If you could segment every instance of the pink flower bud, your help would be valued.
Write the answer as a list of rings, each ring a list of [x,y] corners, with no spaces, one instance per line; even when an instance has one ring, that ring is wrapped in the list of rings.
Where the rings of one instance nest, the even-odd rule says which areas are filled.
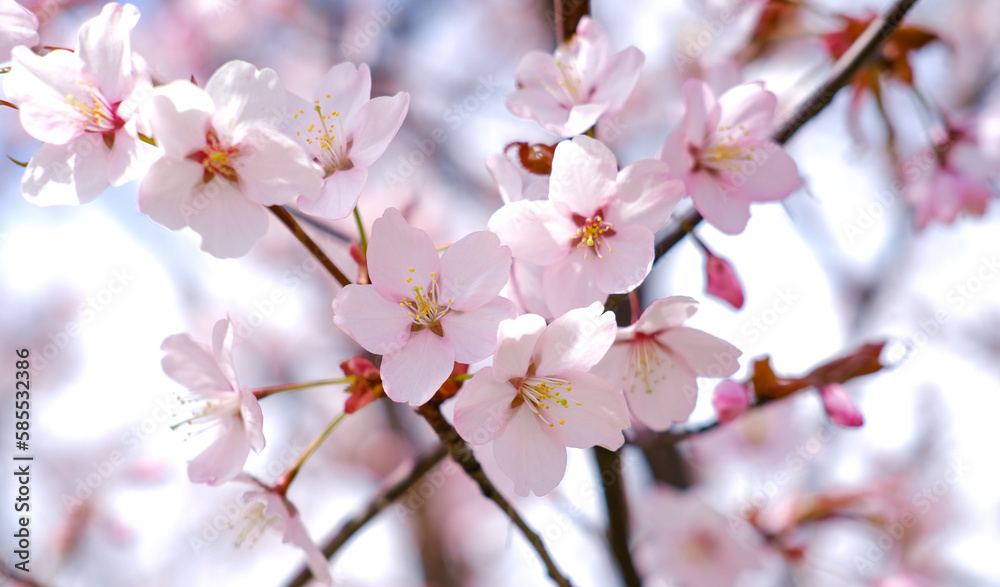
[[[706,292],[711,295],[727,302],[737,309],[743,308],[744,300],[744,295],[738,279],[730,264],[725,260],[705,249],[707,257],[706,266]]]
[[[750,404],[751,399],[748,387],[744,384],[727,379],[719,383],[714,392],[712,402],[718,414],[718,420],[723,423],[732,421],[744,412]]]
[[[863,416],[856,406],[844,387],[838,384],[832,384],[818,388],[828,417],[836,424],[847,427],[861,427],[864,422]]]

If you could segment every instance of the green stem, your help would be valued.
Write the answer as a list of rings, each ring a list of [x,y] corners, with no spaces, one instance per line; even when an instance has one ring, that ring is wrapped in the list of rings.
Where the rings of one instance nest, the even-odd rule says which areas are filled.
[[[310,382],[293,384],[287,384],[253,389],[254,396],[259,400],[272,394],[284,391],[295,390],[328,385],[352,384],[356,379],[353,375],[341,378],[333,379],[327,379]]]
[[[353,214],[358,228],[360,243],[360,247],[362,254],[366,254],[368,245],[367,240],[366,232],[360,215],[359,208],[356,206],[353,211]]]
[[[298,473],[302,466],[316,451],[333,431],[347,416],[347,412],[343,412],[330,422],[325,430],[316,437],[294,464],[287,469],[279,478],[275,485],[275,492],[280,495],[284,495],[288,487]]]

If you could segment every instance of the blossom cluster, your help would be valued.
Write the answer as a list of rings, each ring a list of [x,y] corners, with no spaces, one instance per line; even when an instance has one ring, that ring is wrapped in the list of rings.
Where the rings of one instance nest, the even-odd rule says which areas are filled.
[[[695,298],[678,294],[650,301],[643,310],[639,291],[657,260],[656,239],[678,208],[690,204],[706,222],[727,235],[741,234],[751,220],[751,204],[782,201],[805,185],[795,161],[773,137],[779,98],[757,81],[718,91],[701,78],[682,83],[684,116],[648,158],[622,163],[594,129],[623,111],[640,78],[645,56],[633,46],[614,54],[599,24],[584,16],[574,36],[551,53],[526,53],[514,73],[518,88],[504,100],[509,110],[555,136],[553,144],[519,146],[519,161],[500,153],[486,162],[503,202],[483,228],[440,246],[395,207],[386,207],[353,250],[360,269],[330,300],[334,323],[368,354],[341,363],[352,393],[346,414],[382,397],[417,408],[454,399],[453,428],[468,445],[490,446],[497,465],[520,496],[545,495],[557,488],[567,472],[567,448],[620,449],[632,433],[663,432],[689,421],[699,397],[699,378],[732,378],[740,368],[741,350],[721,338],[686,325],[700,306]],[[288,206],[307,216],[334,221],[357,213],[369,174],[404,124],[410,103],[406,92],[372,98],[372,73],[366,64],[338,63],[320,80],[310,100],[287,92],[275,71],[238,60],[225,63],[205,82],[154,79],[145,60],[132,50],[130,35],[141,15],[135,5],[111,3],[81,27],[73,50],[38,46],[37,20],[11,2],[0,2],[11,63],[2,85],[26,132],[43,144],[25,166],[21,186],[25,198],[38,206],[87,204],[111,187],[139,180],[137,209],[163,228],[197,232],[203,251],[220,258],[242,257],[268,232],[271,211]],[[163,372],[190,391],[182,424],[215,430],[215,441],[189,464],[188,477],[196,484],[250,483],[255,515],[306,551],[313,574],[332,585],[326,559],[312,541],[286,491],[301,463],[270,485],[243,473],[250,453],[265,450],[263,398],[271,392],[242,386],[235,370],[233,323],[217,321],[209,344],[185,333],[163,341]],[[952,221],[963,211],[982,215],[989,192],[980,138],[971,123],[952,122],[940,142],[935,173],[912,183],[907,192],[921,229],[933,219]],[[727,541],[712,513],[658,493],[659,510],[676,510],[700,535],[652,539],[663,551],[689,547],[743,566],[749,555]],[[805,379],[797,389],[815,385],[833,422],[857,427],[864,421],[839,378]],[[707,256],[706,291],[740,309],[745,295],[732,267],[698,241]],[[719,422],[735,421],[753,402],[748,385],[726,379],[714,395]],[[613,305],[623,298],[632,301],[631,323],[618,325]],[[753,374],[758,401],[780,399],[760,383],[761,366]]]

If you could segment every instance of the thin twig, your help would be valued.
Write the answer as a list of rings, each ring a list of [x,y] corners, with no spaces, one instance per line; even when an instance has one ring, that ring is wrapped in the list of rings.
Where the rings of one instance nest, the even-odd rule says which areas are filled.
[[[836,93],[850,82],[861,68],[871,59],[894,30],[898,27],[906,14],[918,0],[897,0],[893,7],[872,22],[850,48],[834,65],[832,72],[824,83],[796,108],[793,114],[771,135],[771,140],[783,146],[798,130],[830,104]],[[702,220],[702,216],[696,211],[692,210],[683,216],[663,239],[656,243],[654,259],[659,259],[676,244]]]
[[[556,33],[556,39],[558,44],[563,44],[575,34],[580,19],[590,13],[589,6],[589,0],[554,0],[554,25]]]
[[[361,528],[368,522],[402,496],[432,469],[443,460],[448,453],[448,449],[443,445],[439,445],[436,449],[419,459],[414,465],[412,470],[407,477],[381,492],[373,499],[365,509],[343,525],[339,531],[323,546],[322,550],[325,556],[329,559]],[[304,587],[313,577],[308,567],[304,567],[287,587]]]
[[[419,413],[424,417],[438,435],[442,442],[448,449],[452,457],[478,485],[483,495],[496,503],[500,508],[517,526],[534,548],[546,566],[550,578],[562,587],[571,587],[571,583],[562,574],[549,554],[541,538],[525,521],[487,477],[480,464],[476,459],[471,449],[444,418],[437,404],[429,402],[418,409]]]
[[[296,237],[342,286],[350,285],[351,281],[343,274],[322,250],[305,232],[288,210],[281,206],[273,205],[268,207],[291,231]]]

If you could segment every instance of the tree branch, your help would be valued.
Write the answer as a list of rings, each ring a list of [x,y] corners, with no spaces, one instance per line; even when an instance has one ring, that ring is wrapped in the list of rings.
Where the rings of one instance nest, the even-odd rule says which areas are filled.
[[[577,26],[581,18],[589,14],[589,0],[554,0],[553,4],[554,10],[554,25],[556,33],[556,39],[558,44],[563,44],[575,34]]]
[[[571,587],[569,580],[563,576],[549,554],[541,538],[531,528],[514,508],[489,480],[467,444],[441,414],[439,405],[430,402],[418,408],[418,412],[424,417],[449,451],[452,457],[478,485],[483,495],[496,503],[500,508],[518,527],[534,548],[546,566],[550,578],[561,587]]]
[[[842,57],[835,63],[832,71],[826,81],[798,106],[792,115],[771,135],[771,139],[780,145],[784,145],[798,130],[830,104],[836,93],[850,82],[863,65],[873,57],[892,32],[898,27],[906,14],[918,0],[898,0],[887,12],[875,19]],[[654,262],[660,258],[675,245],[702,220],[702,216],[693,209],[674,222],[674,226],[667,235],[656,244]]]
[[[623,579],[627,587],[641,587],[641,581],[630,554],[629,545],[630,534],[628,500],[625,492],[622,471],[621,453],[617,451],[609,451],[601,447],[595,447],[594,452],[597,462],[604,492],[608,516],[607,538]]]
[[[440,445],[434,450],[417,461],[409,475],[395,484],[381,492],[373,499],[365,509],[343,525],[336,535],[331,538],[322,548],[324,555],[329,559],[360,529],[369,521],[403,495],[441,461],[448,454],[448,450],[444,445]],[[287,587],[303,587],[314,577],[308,567],[304,567]]]
[[[342,286],[346,287],[352,283],[312,239],[308,236],[289,211],[281,206],[275,205],[267,206],[290,230],[293,234],[326,269],[338,282]]]

